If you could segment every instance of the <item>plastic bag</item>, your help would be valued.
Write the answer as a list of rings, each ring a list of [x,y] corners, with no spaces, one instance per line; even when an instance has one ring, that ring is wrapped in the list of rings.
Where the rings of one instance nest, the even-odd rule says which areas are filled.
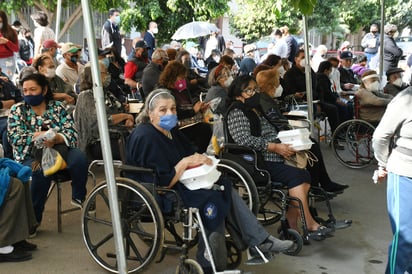
[[[41,165],[45,176],[49,176],[54,174],[61,169],[64,169],[65,165],[65,162],[63,158],[58,151],[52,148],[47,147],[43,149],[43,152]]]
[[[220,115],[214,115],[213,124],[213,132],[209,145],[207,149],[207,154],[210,155],[214,155],[218,156],[222,147],[224,146],[225,139],[224,130],[224,124],[222,120],[222,116]]]

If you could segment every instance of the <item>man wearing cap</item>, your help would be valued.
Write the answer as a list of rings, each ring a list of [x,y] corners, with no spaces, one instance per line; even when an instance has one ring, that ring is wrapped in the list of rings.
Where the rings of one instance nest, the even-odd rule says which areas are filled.
[[[115,49],[115,50],[119,57],[121,54],[122,44],[121,40],[122,41],[119,27],[120,21],[120,14],[119,10],[112,8],[111,8],[108,13],[109,17],[104,24],[101,33],[101,40],[102,48],[104,48],[111,47],[110,43],[114,43],[112,45]]]
[[[59,64],[56,58],[57,54],[57,49],[62,47],[59,45],[58,45],[56,41],[51,39],[50,39],[43,41],[42,50],[42,54],[45,54],[49,56],[53,61],[56,67],[59,65]]]
[[[134,51],[134,56],[125,64],[124,71],[125,83],[132,89],[132,93],[136,93],[141,87],[141,83],[143,74],[143,72],[149,61],[148,58],[148,47],[147,43],[143,40],[141,40],[136,43]]]
[[[61,53],[64,59],[64,62],[58,66],[55,73],[67,83],[72,86],[77,82],[80,75],[84,71],[84,66],[79,62],[81,49],[79,46],[69,42],[62,45],[61,49]]]
[[[402,72],[404,72],[404,70],[400,68],[392,68],[386,71],[387,82],[388,81],[384,88],[384,93],[391,94],[391,95],[396,96],[399,92],[408,87],[408,85],[402,81]]]
[[[403,53],[402,49],[397,46],[395,41],[394,38],[395,33],[397,33],[397,26],[392,24],[387,24],[389,25],[385,25],[384,30],[385,34],[384,37],[384,41],[383,64],[383,71],[385,72],[390,69],[392,68],[396,68],[398,67],[398,63],[403,54]]]
[[[148,55],[150,59],[152,55],[155,49],[156,49],[155,36],[158,32],[158,28],[157,23],[152,21],[152,22],[149,23],[148,28],[148,29],[145,34],[143,39],[147,44],[149,48],[148,49]]]
[[[144,96],[147,97],[150,92],[155,89],[155,88],[158,83],[160,75],[164,68],[168,63],[169,59],[167,54],[165,50],[160,49],[156,49],[153,53],[152,55],[152,59],[151,63],[146,66],[143,72],[142,79],[142,87]]]
[[[254,53],[256,49],[255,45],[253,44],[249,44],[244,46],[244,56],[241,62],[240,63],[240,75],[251,75],[256,67],[256,63],[254,59]]]
[[[372,57],[373,57],[377,54],[380,43],[379,40],[378,24],[372,24],[370,27],[370,32],[366,34],[363,38],[361,42],[361,45],[364,49],[365,56],[367,57],[367,63],[369,64],[370,61]]]
[[[341,89],[344,91],[350,91],[354,90],[355,86],[358,82],[355,77],[353,70],[351,68],[353,61],[353,53],[350,51],[344,51],[340,54],[340,58],[341,66],[339,67],[340,77],[340,81]]]

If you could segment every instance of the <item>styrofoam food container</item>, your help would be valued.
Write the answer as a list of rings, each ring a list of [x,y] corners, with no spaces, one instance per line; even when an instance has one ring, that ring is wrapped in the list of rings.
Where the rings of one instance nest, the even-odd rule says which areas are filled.
[[[212,165],[208,165],[204,164],[200,166],[186,170],[182,175],[179,180],[182,183],[190,190],[205,189],[211,189],[216,181],[218,180],[221,174],[217,169],[217,165],[219,162],[219,160],[212,156],[208,156],[212,161]]]

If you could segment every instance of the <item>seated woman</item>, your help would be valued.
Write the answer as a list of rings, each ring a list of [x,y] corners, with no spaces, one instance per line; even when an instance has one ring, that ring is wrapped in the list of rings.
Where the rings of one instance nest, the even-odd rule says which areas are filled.
[[[225,191],[218,191],[211,189],[188,190],[179,180],[185,170],[202,164],[211,164],[211,160],[207,156],[196,153],[186,138],[177,127],[176,105],[174,96],[166,89],[153,90],[146,100],[145,106],[138,118],[139,124],[133,131],[128,139],[126,164],[154,169],[160,186],[175,189],[180,195],[186,207],[196,207],[200,209],[203,221],[207,230],[209,240],[216,233],[224,235],[224,222],[225,218],[239,229],[240,235],[244,245],[254,250],[256,246],[263,252],[276,252],[287,250],[294,244],[290,241],[281,241],[270,235],[257,220],[240,197],[236,191],[231,191],[230,183],[223,179],[218,179],[217,183],[226,185]],[[226,259],[226,251],[222,249],[212,251],[219,270],[225,269]],[[197,254],[198,261],[210,274],[210,266],[204,255],[204,246],[200,244]],[[211,202],[216,211],[210,215],[205,212]]]
[[[217,107],[215,108],[214,113],[219,114],[224,114],[226,111],[229,102],[228,98],[228,94],[227,90],[233,80],[230,69],[221,64],[216,67],[214,74],[209,83],[211,87],[208,91],[204,102],[207,103],[216,98],[221,98],[221,100]]]
[[[29,236],[29,231],[37,228],[37,222],[34,215],[30,194],[29,183],[31,172],[31,168],[24,166],[6,158],[0,158],[0,165],[1,181],[0,186],[0,225],[1,229],[0,240],[0,262],[17,262],[29,260],[33,257],[30,252],[38,248],[36,245],[25,241]]]
[[[253,77],[248,75],[243,75],[235,79],[229,90],[229,95],[233,100],[233,104],[228,108],[227,121],[230,141],[253,149],[262,154],[264,161],[264,169],[268,170],[273,181],[282,182],[289,190],[289,195],[300,199],[303,205],[304,212],[300,212],[295,206],[289,208],[287,212],[287,219],[291,228],[297,230],[298,226],[298,218],[300,214],[304,214],[308,230],[314,235],[319,236],[330,236],[331,230],[317,223],[313,218],[309,210],[308,199],[308,194],[311,184],[310,174],[305,170],[290,166],[284,164],[284,159],[289,157],[297,152],[287,144],[277,143],[277,131],[262,114],[260,106],[260,97],[258,91],[257,84]]]
[[[264,116],[273,126],[275,131],[279,131],[283,129],[289,129],[287,117],[283,116],[279,109],[276,98],[280,97],[283,90],[279,80],[279,72],[275,69],[268,69],[270,70],[265,70],[258,73],[256,79],[260,92],[260,104]],[[319,145],[315,140],[311,138],[312,142],[314,142],[310,150],[319,160],[312,165],[307,165],[307,169],[311,176],[311,182],[312,186],[320,186],[327,192],[341,193],[349,186],[339,184],[331,181],[324,164],[323,157]]]
[[[91,65],[86,65],[84,70],[80,77],[80,87],[81,91],[79,95],[74,114],[74,119],[76,127],[78,130],[78,141],[80,150],[86,153],[89,159],[102,159],[99,130],[98,129],[97,116],[93,91],[93,82],[91,69]],[[124,134],[128,135],[128,129],[131,129],[134,125],[134,116],[126,112],[127,105],[122,104],[111,92],[107,89],[110,83],[110,75],[109,75],[106,67],[102,61],[99,61],[101,77],[103,84],[103,89],[105,101],[106,112],[109,128],[114,128],[115,126],[117,130],[121,130]],[[115,159],[121,159],[118,145],[113,143],[112,150],[114,160]]]
[[[353,109],[352,102],[342,99],[337,92],[332,91],[332,84],[329,76],[332,72],[332,63],[328,61],[323,61],[318,65],[318,70],[316,76],[317,83],[316,85],[317,93],[321,102],[334,105],[337,107],[339,114],[339,124],[351,119],[353,119]]]
[[[56,75],[56,68],[54,63],[50,56],[45,54],[43,54],[34,60],[32,65],[38,72],[46,77],[49,83],[49,88],[53,95],[53,100],[60,101],[73,106],[75,105],[77,96],[74,91],[72,86],[68,84],[64,81],[60,77]]]
[[[58,144],[67,146],[67,157],[65,158],[67,165],[67,169],[72,180],[72,204],[81,208],[86,194],[86,185],[88,174],[87,157],[77,147],[77,135],[72,117],[66,111],[62,103],[52,99],[53,95],[48,85],[48,81],[46,77],[37,73],[27,75],[21,82],[24,101],[12,106],[8,119],[8,139],[12,146],[14,159],[18,162],[24,165],[32,167],[33,171],[32,177],[31,190],[33,205],[37,222],[41,223],[44,207],[51,182],[51,178],[44,176],[43,171],[34,161],[31,154],[35,142],[33,139],[51,129],[55,130],[57,133],[53,139],[48,139],[43,141],[44,147],[53,147]]]
[[[359,117],[358,118],[369,122],[375,125],[378,124],[386,109],[386,107],[393,97],[392,95],[383,93],[380,87],[379,75],[373,70],[369,70],[362,75],[362,82],[360,87],[355,94],[357,98],[360,107],[359,112]]]
[[[170,61],[160,75],[159,83],[160,87],[169,89],[176,100],[177,115],[182,132],[189,138],[191,142],[197,146],[197,152],[201,153],[205,152],[209,143],[212,133],[212,129],[210,125],[203,122],[203,114],[208,107],[208,105],[192,98],[191,94],[187,86],[186,78],[187,70],[184,65],[176,61]]]

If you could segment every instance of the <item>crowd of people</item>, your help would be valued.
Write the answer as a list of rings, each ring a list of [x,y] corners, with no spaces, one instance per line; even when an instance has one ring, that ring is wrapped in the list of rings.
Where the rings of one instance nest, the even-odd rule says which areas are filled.
[[[205,197],[218,195],[213,190],[191,191],[177,183],[185,168],[201,164],[210,164],[208,158],[204,156],[212,136],[212,126],[205,117],[212,100],[220,99],[213,111],[226,117],[229,141],[252,148],[261,154],[272,179],[283,183],[290,195],[300,199],[303,204],[303,213],[295,207],[288,208],[287,218],[290,228],[298,229],[298,216],[304,214],[308,231],[324,238],[331,236],[333,232],[316,221],[309,210],[308,195],[311,186],[319,186],[332,195],[341,194],[348,186],[333,181],[328,175],[319,146],[315,140],[311,150],[319,160],[314,165],[302,170],[283,163],[297,152],[291,145],[279,143],[278,132],[289,127],[285,113],[291,110],[292,103],[306,103],[308,88],[305,81],[305,71],[310,68],[315,114],[327,115],[332,133],[341,123],[354,118],[353,95],[357,98],[360,107],[359,118],[377,125],[391,100],[409,86],[402,82],[402,70],[397,67],[402,51],[397,48],[392,38],[397,26],[387,25],[385,31],[384,69],[387,79],[386,87],[382,87],[379,76],[371,65],[378,52],[379,40],[378,25],[372,25],[362,42],[366,55],[355,57],[349,44],[343,44],[337,57],[329,57],[325,45],[319,46],[314,56],[305,56],[286,26],[273,31],[273,43],[260,63],[255,60],[256,46],[249,44],[243,47],[243,57],[239,61],[230,43],[226,44],[219,32],[214,32],[204,41],[206,57],[201,59],[201,43],[188,42],[184,46],[177,41],[161,46],[156,44],[157,22],[150,22],[144,36],[134,40],[132,52],[124,54],[119,26],[121,19],[119,9],[110,9],[108,18],[102,28],[102,47],[98,50],[99,63],[109,128],[120,130],[128,136],[125,163],[156,169],[161,185],[177,189],[187,205],[204,206],[204,199],[192,200],[195,194]],[[81,208],[86,197],[87,165],[94,158],[101,157],[100,140],[94,103],[91,64],[81,61],[82,46],[69,42],[58,44],[44,12],[36,12],[31,17],[36,26],[33,39],[30,30],[15,23],[12,28],[4,12],[0,10],[0,94],[0,131],[5,157],[12,160],[0,162],[0,166],[17,165],[7,169],[9,184],[0,186],[0,195],[6,190],[19,192],[19,209],[26,218],[9,222],[20,226],[10,238],[9,231],[0,235],[0,261],[20,261],[29,259],[36,246],[26,241],[29,235],[34,237],[41,220],[51,179],[43,173],[41,162],[33,151],[37,140],[50,130],[55,132],[55,137],[41,139],[41,146],[62,149],[72,183],[72,204]],[[223,218],[218,225],[208,229],[209,236],[215,232],[224,233],[223,219],[231,219],[240,227],[245,246],[253,249],[257,246],[267,252],[287,250],[292,244],[288,241],[280,241],[267,233],[234,193],[216,199],[224,199]],[[17,203],[6,199],[7,206],[0,207],[0,221],[17,219],[9,214],[10,207]],[[137,118],[129,111],[129,103],[136,101],[146,102],[144,108]],[[25,177],[14,169],[23,169],[31,174],[30,191]],[[14,85],[12,78],[16,71],[20,72],[18,86]],[[199,261],[204,261],[203,251],[200,247],[198,254]],[[121,158],[119,151],[114,148],[114,157]],[[256,224],[252,227],[244,226],[245,221]],[[311,67],[306,66],[305,58],[310,58]],[[209,266],[206,261],[202,266],[207,270]],[[56,57],[58,52],[62,57],[59,61]],[[15,54],[21,62],[15,62]]]

